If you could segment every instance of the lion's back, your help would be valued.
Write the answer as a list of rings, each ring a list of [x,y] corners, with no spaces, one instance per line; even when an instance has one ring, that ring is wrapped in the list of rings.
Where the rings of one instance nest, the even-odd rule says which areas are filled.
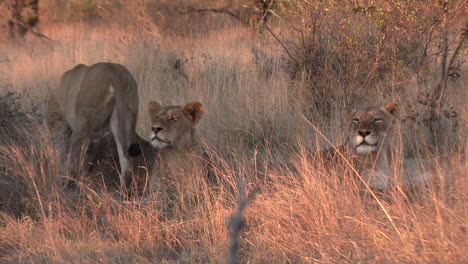
[[[59,86],[51,92],[51,96],[49,100],[48,111],[50,113],[57,113],[63,116],[63,117],[69,124],[73,123],[74,117],[74,108],[69,106],[74,106],[76,102],[79,91],[80,85],[85,75],[88,66],[83,64],[78,64],[72,69],[62,74],[61,79]]]

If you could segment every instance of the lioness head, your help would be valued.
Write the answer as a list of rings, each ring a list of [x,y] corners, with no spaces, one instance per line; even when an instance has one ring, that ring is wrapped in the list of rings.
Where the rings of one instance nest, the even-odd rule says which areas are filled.
[[[149,103],[149,113],[152,124],[151,144],[154,148],[159,150],[171,147],[181,149],[187,148],[189,144],[193,144],[192,139],[195,127],[198,122],[201,118],[204,112],[204,108],[202,104],[198,102],[191,102],[183,106],[163,106],[153,101]]]
[[[378,152],[383,147],[387,144],[388,140],[391,136],[394,115],[397,110],[397,105],[392,103],[381,107],[369,107],[363,110],[352,110],[347,113],[347,120],[349,123],[349,143],[354,150],[359,154],[366,154]]]

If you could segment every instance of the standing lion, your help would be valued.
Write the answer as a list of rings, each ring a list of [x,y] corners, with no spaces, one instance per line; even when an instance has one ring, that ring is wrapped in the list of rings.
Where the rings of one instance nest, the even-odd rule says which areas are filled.
[[[140,148],[136,143],[136,134],[135,130],[138,112],[138,89],[136,81],[130,72],[122,65],[112,63],[102,62],[90,66],[79,64],[62,75],[60,86],[55,90],[51,92],[48,105],[47,123],[55,142],[62,148],[62,173],[68,163],[68,170],[72,178],[88,174],[90,165],[95,159],[95,151],[88,151],[90,144],[98,142],[111,133],[116,143],[120,168],[120,185],[123,190],[130,183],[133,167],[133,157],[140,155]]]

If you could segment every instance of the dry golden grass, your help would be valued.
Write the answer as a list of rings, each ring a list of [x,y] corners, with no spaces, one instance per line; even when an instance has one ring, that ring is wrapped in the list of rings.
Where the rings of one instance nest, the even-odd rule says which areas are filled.
[[[200,122],[199,133],[211,148],[217,176],[224,180],[218,191],[205,184],[198,185],[196,204],[186,205],[184,189],[177,190],[180,198],[170,218],[157,210],[157,200],[138,197],[127,200],[120,199],[113,190],[96,190],[85,180],[77,192],[57,188],[57,160],[44,125],[36,124],[21,132],[25,144],[2,144],[0,151],[0,189],[3,194],[0,201],[0,263],[224,263],[228,254],[228,239],[227,218],[235,208],[237,185],[240,179],[246,181],[249,190],[258,189],[258,193],[247,209],[245,216],[247,224],[242,235],[240,257],[242,263],[463,263],[468,261],[466,238],[467,202],[466,175],[468,160],[464,152],[448,151],[446,156],[437,158],[434,175],[440,181],[422,190],[422,198],[414,201],[398,188],[376,198],[362,192],[348,168],[327,169],[311,161],[307,152],[325,145],[305,120],[304,116],[320,128],[336,143],[343,139],[340,131],[342,102],[336,102],[326,119],[302,96],[307,87],[307,81],[291,80],[280,69],[267,78],[257,71],[251,48],[259,43],[251,38],[251,30],[237,28],[216,32],[202,39],[196,39],[133,34],[114,28],[91,28],[77,24],[70,26],[53,26],[43,32],[60,42],[50,45],[32,39],[21,47],[4,47],[2,51],[13,59],[5,72],[11,79],[12,89],[18,91],[30,90],[25,102],[42,103],[63,72],[78,63],[90,64],[101,61],[119,62],[127,66],[138,81],[140,96],[139,132],[144,138],[149,126],[145,111],[148,101],[155,100],[165,104],[182,104],[197,99],[206,106],[206,114]],[[466,123],[468,112],[460,111],[460,149],[466,149]],[[401,94],[395,93],[386,98],[375,94],[365,100],[384,103],[390,99],[405,102]],[[185,62],[182,69],[173,68],[178,59]]]

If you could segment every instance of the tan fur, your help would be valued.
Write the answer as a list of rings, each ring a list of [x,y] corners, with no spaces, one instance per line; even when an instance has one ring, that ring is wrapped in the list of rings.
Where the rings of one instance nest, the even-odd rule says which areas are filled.
[[[96,151],[87,151],[91,143],[96,143],[112,133],[117,144],[121,168],[120,183],[123,188],[130,180],[133,166],[131,156],[139,155],[139,149],[136,145],[136,135],[135,130],[138,112],[138,89],[136,81],[128,70],[123,65],[103,62],[89,66],[80,64],[62,75],[60,86],[51,93],[48,106],[47,123],[53,137],[59,140],[60,146],[64,146],[62,153],[62,164],[68,163],[70,176],[84,175],[88,173],[90,162],[94,162]]]
[[[403,155],[402,150],[396,150],[396,146],[393,140],[395,121],[395,115],[398,110],[398,106],[392,103],[379,107],[370,107],[363,109],[346,111],[345,116],[347,136],[347,140],[345,144],[341,146],[336,150],[327,150],[322,153],[328,164],[337,162],[341,160],[346,159],[356,168],[369,186],[378,189],[386,189],[395,184],[397,180],[401,183],[407,185],[416,185],[427,184],[430,175],[422,170],[427,161],[416,159],[404,159],[401,155],[399,159],[397,158],[396,154]],[[395,164],[399,160],[404,160],[402,164]],[[401,175],[401,179],[396,179]]]

